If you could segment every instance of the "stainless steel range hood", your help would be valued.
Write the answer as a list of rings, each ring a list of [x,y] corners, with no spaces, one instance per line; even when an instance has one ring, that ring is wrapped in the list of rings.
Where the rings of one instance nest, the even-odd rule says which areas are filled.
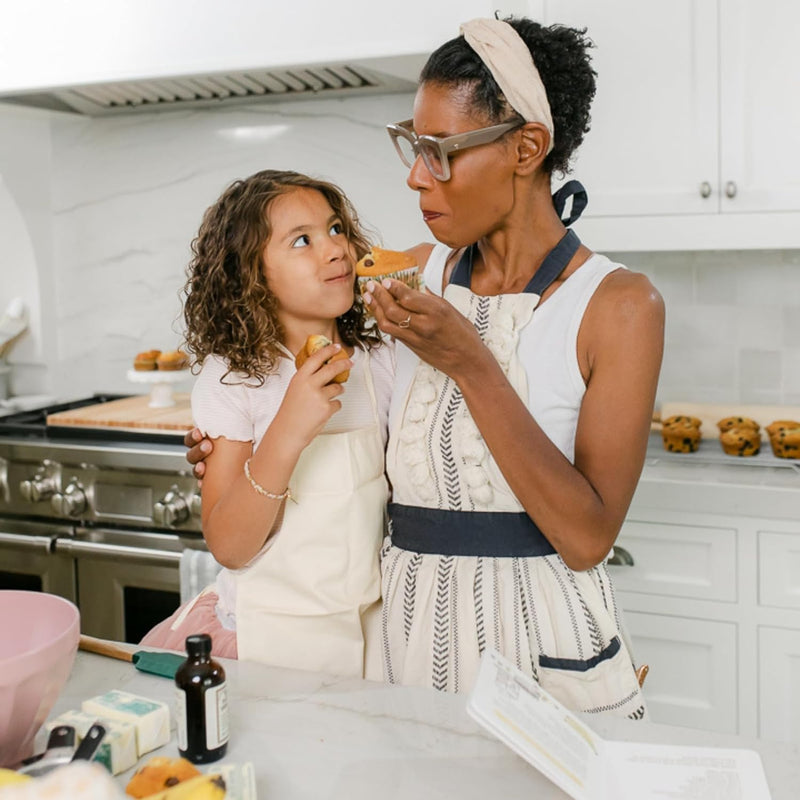
[[[421,66],[424,59],[420,56],[404,58],[400,70],[396,59],[383,59],[390,64],[378,70],[359,62],[303,66],[270,70],[266,69],[130,81],[108,82],[0,97],[0,102],[92,116],[101,116],[124,113],[162,111],[192,107],[215,107],[222,103],[229,104],[321,98],[370,93],[412,91],[415,87],[415,80],[410,78]]]

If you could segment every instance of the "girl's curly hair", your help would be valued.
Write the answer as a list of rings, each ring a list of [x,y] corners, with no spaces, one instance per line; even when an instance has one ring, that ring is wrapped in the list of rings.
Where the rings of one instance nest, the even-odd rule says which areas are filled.
[[[277,318],[277,301],[266,281],[262,261],[264,248],[271,234],[268,208],[276,198],[298,188],[314,189],[322,194],[341,221],[344,233],[359,258],[369,251],[370,244],[359,222],[356,212],[342,191],[334,184],[291,171],[265,170],[231,184],[205,213],[197,236],[191,246],[193,256],[186,270],[187,280],[182,292],[185,297],[183,314],[186,325],[185,344],[196,366],[209,354],[221,356],[228,362],[229,370],[222,379],[237,371],[261,384],[277,365],[283,334]],[[369,348],[380,343],[380,335],[374,325],[368,324],[366,310],[354,279],[354,305],[336,320],[342,341],[349,346],[360,343]]]
[[[543,162],[543,168],[548,174],[569,172],[570,160],[590,128],[590,107],[596,91],[596,73],[592,68],[588,50],[595,45],[586,37],[586,30],[557,25],[547,27],[526,18],[509,17],[505,21],[513,27],[528,47],[544,85],[554,124],[554,146]],[[467,84],[471,86],[471,107],[494,122],[517,121],[524,122],[523,118],[511,108],[491,73],[462,35],[441,45],[429,58],[421,72],[419,84],[427,82],[448,85]]]

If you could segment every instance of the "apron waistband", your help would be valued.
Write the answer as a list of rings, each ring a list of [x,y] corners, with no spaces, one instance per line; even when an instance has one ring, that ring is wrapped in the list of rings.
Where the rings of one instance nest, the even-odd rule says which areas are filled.
[[[449,556],[506,557],[536,557],[554,555],[556,551],[528,515],[523,512],[479,512],[436,509],[390,503],[388,507],[391,524],[391,545],[413,552]]]

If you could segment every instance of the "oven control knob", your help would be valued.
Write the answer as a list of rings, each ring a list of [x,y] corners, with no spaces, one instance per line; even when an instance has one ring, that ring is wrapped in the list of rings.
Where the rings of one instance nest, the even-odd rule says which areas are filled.
[[[153,516],[156,523],[165,527],[170,527],[181,523],[187,520],[190,514],[189,507],[184,499],[177,490],[171,489],[161,500],[155,503],[153,511]]]
[[[76,483],[70,483],[62,493],[57,492],[51,498],[51,506],[54,512],[62,516],[78,516],[86,510],[87,506],[87,498],[81,486]]]
[[[190,502],[191,514],[196,517],[202,517],[202,499],[200,493],[195,493],[192,497]]]
[[[30,479],[20,482],[19,489],[23,498],[29,502],[34,503],[50,498],[56,491],[58,487],[56,478],[37,475]]]

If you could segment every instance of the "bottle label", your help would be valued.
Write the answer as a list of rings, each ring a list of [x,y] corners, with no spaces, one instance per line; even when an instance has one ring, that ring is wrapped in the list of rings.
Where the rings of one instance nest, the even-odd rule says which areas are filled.
[[[229,737],[228,716],[227,684],[224,682],[216,686],[207,688],[205,692],[206,738],[206,749],[212,750],[222,746],[227,742]]]
[[[175,707],[178,741],[178,748],[182,751],[186,751],[188,747],[186,711],[186,696],[185,691],[176,687],[175,696]]]

